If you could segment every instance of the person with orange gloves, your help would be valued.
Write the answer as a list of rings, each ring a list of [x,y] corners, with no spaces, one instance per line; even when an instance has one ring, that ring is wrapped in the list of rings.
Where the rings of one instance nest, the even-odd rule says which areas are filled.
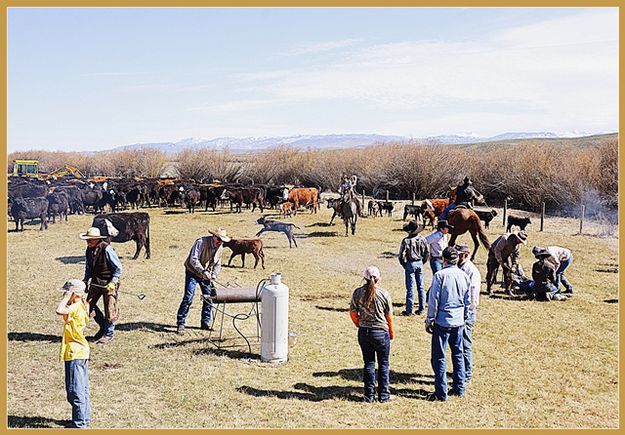
[[[378,364],[378,401],[382,403],[390,401],[389,370],[390,342],[394,337],[392,314],[392,302],[389,293],[378,286],[380,279],[380,270],[375,266],[368,266],[364,272],[363,277],[366,281],[364,285],[356,289],[353,293],[350,305],[350,316],[353,322],[358,328],[358,341],[362,352],[364,363],[364,401],[371,403],[375,401],[375,362],[377,356]]]

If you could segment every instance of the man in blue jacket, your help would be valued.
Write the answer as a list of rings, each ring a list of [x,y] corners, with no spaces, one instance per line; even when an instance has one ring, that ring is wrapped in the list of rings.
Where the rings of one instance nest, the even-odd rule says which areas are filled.
[[[432,333],[431,352],[431,362],[435,377],[435,391],[427,400],[447,401],[448,393],[446,374],[446,365],[445,350],[449,342],[453,366],[453,384],[450,395],[463,396],[465,387],[465,372],[462,341],[463,337],[463,327],[468,314],[470,303],[470,280],[466,273],[457,267],[458,251],[452,247],[448,247],[443,250],[443,269],[435,273],[432,282],[429,293],[427,317],[425,323],[427,332]]]

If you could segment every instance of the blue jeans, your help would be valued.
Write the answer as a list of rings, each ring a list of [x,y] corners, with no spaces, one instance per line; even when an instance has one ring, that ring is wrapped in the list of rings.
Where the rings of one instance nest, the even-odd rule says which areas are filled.
[[[439,221],[442,220],[446,220],[447,215],[456,205],[456,203],[451,203],[444,209],[440,216]]]
[[[114,322],[110,322],[106,320],[104,313],[102,311],[97,305],[93,304],[91,308],[95,313],[94,321],[98,324],[100,330],[105,336],[109,337],[113,337],[115,325]]]
[[[199,284],[203,295],[210,296],[211,292],[210,286],[203,281],[199,281],[195,275],[187,270],[185,270],[185,292],[177,314],[177,325],[185,325],[188,313],[197,285]],[[211,316],[212,303],[204,298],[201,313],[201,324],[209,324]]]
[[[443,268],[443,262],[442,258],[438,258],[430,257],[429,261],[432,272],[432,274],[434,274],[439,271]]]
[[[90,395],[88,377],[88,360],[84,359],[75,359],[77,360],[65,361],[65,382],[67,398],[72,407],[72,426],[79,428],[85,428],[89,427],[90,421]]]
[[[465,372],[465,378],[468,382],[472,377],[473,358],[472,355],[472,332],[475,325],[476,319],[476,311],[469,311],[467,319],[465,319],[465,324],[463,330],[463,349]]]
[[[405,274],[406,296],[406,313],[413,314],[414,294],[415,284],[418,294],[418,310],[420,311],[424,310],[425,297],[423,264],[422,261],[413,261],[405,264]]]
[[[463,327],[444,327],[434,324],[431,346],[431,363],[435,377],[435,395],[440,400],[447,400],[447,389],[446,369],[447,365],[445,353],[448,342],[450,347],[453,367],[453,382],[452,393],[460,396],[464,394],[465,372],[462,339],[463,341]]]
[[[571,284],[568,280],[564,275],[564,271],[569,267],[573,260],[573,256],[571,255],[570,259],[562,261],[556,273],[556,281],[555,286],[559,289],[561,282],[567,291],[572,292],[573,288]]]
[[[390,338],[388,331],[381,329],[376,329],[360,327],[358,331],[358,340],[362,352],[364,363],[364,368],[363,375],[365,400],[369,401],[373,401],[375,397],[375,367],[376,355],[378,362],[378,371],[377,375],[378,387],[378,401],[387,401],[390,397],[389,374]]]

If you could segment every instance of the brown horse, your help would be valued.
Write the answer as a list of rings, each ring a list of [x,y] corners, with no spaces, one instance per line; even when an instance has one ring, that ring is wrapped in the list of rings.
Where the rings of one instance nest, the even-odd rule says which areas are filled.
[[[427,199],[422,202],[421,207],[424,213],[424,226],[425,224],[425,217],[429,217],[430,224],[433,228],[435,218],[439,217],[447,206],[452,203],[456,201],[456,187],[450,186],[449,194],[447,198],[441,198]],[[429,207],[430,204],[433,209],[432,211]]]
[[[473,261],[479,246],[479,240],[487,250],[490,249],[490,243],[482,227],[481,222],[477,214],[471,209],[461,207],[454,209],[447,214],[447,220],[449,224],[453,226],[453,230],[450,231],[451,237],[449,244],[452,247],[455,243],[457,237],[469,231],[473,240],[475,248],[470,259]]]

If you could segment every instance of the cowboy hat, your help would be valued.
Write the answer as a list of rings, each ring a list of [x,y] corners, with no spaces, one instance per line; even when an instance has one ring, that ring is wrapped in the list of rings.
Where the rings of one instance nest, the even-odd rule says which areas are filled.
[[[532,250],[532,254],[537,258],[539,258],[545,256],[550,256],[551,254],[547,249],[539,247],[540,246],[534,246]]]
[[[519,241],[520,240],[525,246],[527,243],[528,236],[526,232],[522,230],[515,234],[515,235]]]
[[[232,238],[228,237],[226,231],[222,228],[218,228],[215,230],[209,230],[209,233],[218,238],[223,242],[229,242]]]
[[[459,254],[470,254],[471,252],[469,245],[464,243],[461,243],[454,245],[454,247]]]
[[[96,239],[104,239],[107,237],[102,235],[101,234],[100,229],[96,227],[90,227],[86,233],[82,233],[78,236],[83,240]]]
[[[65,292],[71,292],[77,295],[82,296],[86,295],[86,286],[84,282],[78,279],[69,279],[62,287],[58,288],[58,291]]]
[[[444,228],[447,228],[451,230],[454,228],[453,225],[450,225],[447,220],[440,220],[437,225],[437,228],[440,230]]]
[[[416,221],[417,220],[412,220],[407,223],[403,225],[402,230],[410,234],[416,233],[420,233],[425,227],[425,225],[419,226]]]

